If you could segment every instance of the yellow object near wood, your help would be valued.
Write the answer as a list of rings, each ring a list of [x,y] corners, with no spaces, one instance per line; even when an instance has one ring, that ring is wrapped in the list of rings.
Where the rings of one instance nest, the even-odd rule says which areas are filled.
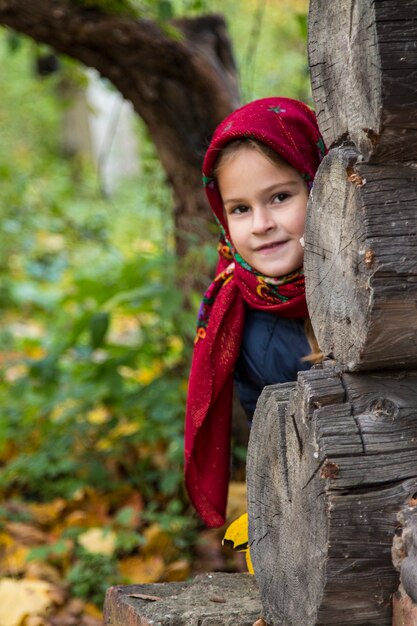
[[[223,538],[222,545],[229,545],[233,550],[245,553],[246,562],[249,574],[254,574],[250,553],[248,541],[248,514],[245,513],[232,522],[228,527]]]

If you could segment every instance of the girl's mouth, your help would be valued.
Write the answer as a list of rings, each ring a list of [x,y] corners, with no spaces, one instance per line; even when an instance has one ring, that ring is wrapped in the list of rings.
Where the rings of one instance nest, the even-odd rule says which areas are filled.
[[[268,255],[266,254],[272,253],[278,250],[284,246],[287,242],[288,241],[281,241],[277,242],[272,242],[268,244],[265,244],[254,249],[255,252],[258,253]]]

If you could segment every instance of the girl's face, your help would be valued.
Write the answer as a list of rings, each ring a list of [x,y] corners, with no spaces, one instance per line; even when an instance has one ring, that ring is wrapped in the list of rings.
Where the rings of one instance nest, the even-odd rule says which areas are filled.
[[[306,183],[298,172],[287,163],[273,163],[260,152],[252,148],[241,148],[221,165],[218,171],[217,180],[225,211],[230,237],[236,250],[248,264],[263,275],[274,277],[284,276],[299,268],[303,261],[303,249],[299,241],[304,232],[308,194]]]

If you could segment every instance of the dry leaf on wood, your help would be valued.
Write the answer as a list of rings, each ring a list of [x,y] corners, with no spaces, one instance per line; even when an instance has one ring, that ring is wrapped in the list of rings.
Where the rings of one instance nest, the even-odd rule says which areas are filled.
[[[132,593],[127,595],[130,597],[154,602],[157,601],[162,600],[162,598],[157,596],[150,595],[138,593]]]

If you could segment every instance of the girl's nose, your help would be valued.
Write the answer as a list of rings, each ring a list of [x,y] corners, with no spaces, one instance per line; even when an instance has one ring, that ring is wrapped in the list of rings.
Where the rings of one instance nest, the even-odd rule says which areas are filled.
[[[276,227],[276,225],[272,217],[268,211],[264,208],[253,208],[252,233],[255,234],[262,234]]]

